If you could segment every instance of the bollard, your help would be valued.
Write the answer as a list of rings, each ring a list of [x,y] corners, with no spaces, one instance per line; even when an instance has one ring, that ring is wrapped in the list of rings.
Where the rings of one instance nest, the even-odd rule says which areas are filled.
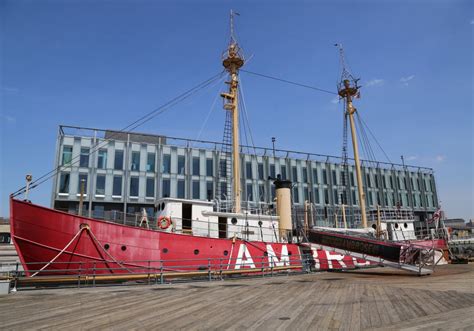
[[[96,272],[96,262],[94,262],[93,265],[93,287],[95,287],[95,286],[96,282],[95,284],[96,278],[95,280]]]
[[[212,280],[211,277],[212,279],[211,274],[211,265],[210,258],[208,258],[208,280],[210,281]]]
[[[163,264],[161,261],[160,274],[160,283],[163,284],[164,282],[163,268]]]

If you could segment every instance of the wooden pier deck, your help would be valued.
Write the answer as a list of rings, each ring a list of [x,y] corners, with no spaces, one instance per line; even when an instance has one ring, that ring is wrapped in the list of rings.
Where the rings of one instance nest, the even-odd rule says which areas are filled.
[[[109,329],[118,330],[141,329],[190,329],[213,330],[231,329],[346,330],[397,330],[401,329],[420,330],[442,329],[447,330],[474,330],[474,264],[440,266],[432,276],[420,277],[384,268],[354,272],[334,273],[317,273],[305,275],[272,277],[178,284],[127,286],[116,286],[103,288],[57,289],[25,291],[0,297],[0,330],[23,329]]]

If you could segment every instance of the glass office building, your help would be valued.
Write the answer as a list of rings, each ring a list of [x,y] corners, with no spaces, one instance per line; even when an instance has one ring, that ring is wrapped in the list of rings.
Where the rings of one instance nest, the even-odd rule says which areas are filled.
[[[52,194],[52,207],[61,210],[77,212],[83,182],[84,211],[91,216],[101,218],[107,212],[115,211],[135,214],[145,208],[149,215],[153,215],[155,199],[163,197],[227,201],[227,179],[220,169],[223,161],[222,143],[136,133],[65,126],[60,126],[57,141],[55,165],[61,169],[54,179]],[[244,203],[255,205],[268,205],[274,201],[275,193],[271,179],[279,175],[293,182],[292,197],[296,211],[301,210],[307,200],[312,206],[316,221],[328,219],[338,211],[343,203],[356,215],[358,210],[358,198],[354,167],[349,163],[347,177],[339,157],[292,151],[242,147],[241,160],[241,185]],[[417,220],[424,221],[436,211],[438,204],[435,181],[432,169],[428,168],[378,162],[362,161],[362,168],[367,211],[374,211],[378,205],[385,209],[412,210]]]

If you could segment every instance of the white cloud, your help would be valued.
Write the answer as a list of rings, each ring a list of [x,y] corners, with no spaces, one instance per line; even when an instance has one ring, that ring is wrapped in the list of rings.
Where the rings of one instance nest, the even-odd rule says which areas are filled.
[[[470,22],[471,25],[474,25],[474,20],[473,18]]]
[[[336,104],[338,104],[340,99],[339,97],[336,97],[332,99],[331,102],[331,103]]]
[[[8,94],[15,94],[19,93],[20,90],[17,88],[13,87],[9,87],[3,86],[5,87],[0,87],[0,91],[5,93]]]
[[[408,86],[408,82],[414,79],[415,77],[415,75],[411,75],[406,77],[402,77],[401,76],[400,81],[404,86]]]
[[[8,115],[1,115],[1,118],[7,123],[14,123],[16,122],[16,118]]]
[[[444,155],[437,155],[435,159],[436,159],[437,162],[443,162],[446,158],[446,156]]]
[[[379,79],[375,78],[370,80],[365,84],[366,87],[375,86],[380,86],[384,84],[384,80],[383,79]]]
[[[413,156],[409,156],[405,159],[408,161],[413,161],[418,159],[418,156],[412,155]]]

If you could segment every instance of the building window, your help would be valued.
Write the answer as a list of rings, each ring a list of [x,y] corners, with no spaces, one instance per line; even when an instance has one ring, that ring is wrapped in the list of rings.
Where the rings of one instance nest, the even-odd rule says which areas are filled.
[[[247,179],[251,179],[253,178],[252,175],[252,163],[250,162],[246,162],[246,177]]]
[[[266,201],[265,200],[265,189],[263,184],[259,184],[258,187],[259,191],[258,192],[259,196],[259,200],[262,202]]]
[[[338,194],[338,190],[336,189],[333,190],[334,200],[334,204],[339,204]]]
[[[207,181],[206,186],[206,196],[208,200],[212,200],[214,196],[213,187],[213,182],[211,181]]]
[[[394,189],[393,180],[392,176],[389,177],[390,182],[390,186],[391,190],[393,187]]]
[[[72,146],[65,146],[63,147],[62,160],[62,165],[70,165],[72,160]]]
[[[79,166],[82,167],[89,167],[89,148],[81,148],[80,158],[80,162]]]
[[[226,199],[227,201],[227,183],[225,182],[221,182],[220,185],[220,199],[225,201]]]
[[[316,168],[312,170],[313,174],[313,181],[314,183],[318,183],[319,184],[317,169]]]
[[[272,164],[270,166],[270,177],[272,178],[276,178],[276,175],[275,166],[276,165]]]
[[[292,168],[292,178],[293,182],[298,182],[297,168],[298,167],[294,166]]]
[[[220,170],[219,176],[222,178],[226,178],[227,176],[227,164],[226,160],[220,160],[219,163],[219,172]]]
[[[106,169],[107,161],[107,150],[105,149],[100,149],[98,153],[98,161],[97,168],[100,169]]]
[[[260,180],[264,180],[264,170],[263,165],[262,163],[258,163],[258,179]]]
[[[117,170],[123,170],[124,151],[122,150],[115,150],[114,163],[114,169]]]
[[[167,154],[164,154],[163,157],[162,172],[168,174],[170,173],[171,167],[171,155]]]
[[[207,158],[206,161],[206,176],[213,176],[213,159],[209,158]]]
[[[329,204],[329,194],[328,189],[324,189],[325,204]]]
[[[299,203],[299,200],[298,187],[294,186],[293,189],[293,202],[295,203]]]
[[[275,187],[273,184],[271,187],[271,201],[275,201],[274,200],[276,196],[276,192]]]
[[[318,204],[320,203],[320,199],[319,190],[318,188],[314,188],[314,201],[317,205]]]
[[[326,185],[328,184],[327,177],[326,169],[322,169],[323,184]]]
[[[155,172],[155,153],[148,153],[147,156],[147,164],[146,171],[149,172]]]
[[[351,186],[355,186],[355,184],[354,173],[352,172],[350,173],[351,177],[350,175],[351,182]]]
[[[131,166],[131,170],[134,171],[139,171],[140,169],[140,152],[138,151],[133,151],[132,153]]]
[[[366,177],[367,183],[367,187],[371,187],[371,181],[370,174],[367,174]]]
[[[378,176],[376,173],[374,176],[375,188],[379,188],[379,185]]]
[[[335,170],[332,170],[332,175],[333,179],[332,177],[333,181],[333,185],[338,185],[337,178],[337,174]]]
[[[308,182],[308,176],[307,169],[308,168],[304,167],[302,169],[303,182],[306,183]]]
[[[185,173],[185,156],[183,155],[178,155],[178,174],[180,175],[184,175]]]
[[[247,200],[249,201],[253,201],[253,188],[252,183],[251,185],[250,183],[246,185],[247,196]]]
[[[177,197],[181,199],[184,199],[185,197],[185,180],[181,179],[179,179],[177,183]]]
[[[353,189],[352,194],[352,201],[353,205],[357,205],[357,201],[355,192]]]
[[[155,182],[154,178],[148,177],[146,180],[146,197],[154,197],[155,193]]]
[[[307,187],[303,187],[304,197],[304,201],[309,201],[309,188]]]
[[[387,188],[386,177],[384,174],[383,179],[383,187],[386,189]]]
[[[120,176],[114,176],[113,179],[113,190],[112,195],[115,196],[121,196],[122,194],[122,177]]]
[[[163,179],[162,184],[162,197],[170,197],[170,180],[168,179]]]
[[[198,157],[193,157],[192,172],[193,175],[198,176],[200,175],[200,158]]]
[[[130,180],[130,197],[138,197],[139,195],[139,177],[131,177]]]
[[[200,182],[198,181],[193,181],[192,184],[192,190],[193,194],[192,198],[195,199],[199,199],[200,197]]]
[[[70,175],[69,173],[61,173],[60,178],[59,193],[69,193],[69,189]]]
[[[94,218],[104,218],[104,206],[100,205],[95,205],[93,210],[93,214]]]
[[[106,176],[104,175],[97,175],[96,180],[96,195],[105,195],[105,188]]]
[[[79,195],[81,192],[81,183],[84,183],[83,192],[85,194],[87,194],[87,182],[88,176],[89,175],[80,173],[79,176],[78,185],[78,189],[77,191]]]
[[[286,170],[286,166],[285,165],[281,165],[281,178],[282,180],[286,180],[287,178]]]

